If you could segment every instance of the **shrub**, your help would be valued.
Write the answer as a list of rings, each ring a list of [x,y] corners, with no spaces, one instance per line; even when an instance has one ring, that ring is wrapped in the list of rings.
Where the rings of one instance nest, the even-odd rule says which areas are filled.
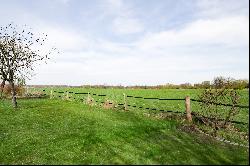
[[[23,96],[25,92],[25,88],[23,86],[19,85],[15,85],[15,87],[14,87],[16,91],[18,97],[19,96]],[[11,96],[11,86],[8,84],[4,86],[3,91],[4,96]],[[2,89],[1,90],[2,92]]]
[[[230,119],[234,116],[239,112],[237,108],[233,107],[239,103],[239,101],[240,97],[237,91],[233,89],[227,89],[223,88],[221,89],[205,89],[201,94],[199,97],[203,102],[200,104],[204,113],[210,118],[214,120],[210,121],[212,124],[213,129],[214,131],[215,136],[219,127],[226,128],[226,126]],[[220,107],[217,105],[221,103],[225,104],[229,103],[233,105],[232,106],[229,111],[223,106],[224,107]],[[221,117],[225,117],[225,119],[222,118],[223,120],[221,121]]]

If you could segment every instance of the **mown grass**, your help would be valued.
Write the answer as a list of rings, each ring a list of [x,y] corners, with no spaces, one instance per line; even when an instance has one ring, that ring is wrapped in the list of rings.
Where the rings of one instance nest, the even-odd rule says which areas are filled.
[[[181,125],[176,121],[164,120],[143,116],[140,111],[128,111],[128,112],[109,110],[105,110],[100,107],[91,107],[80,103],[76,101],[69,101],[41,99],[18,100],[19,107],[17,110],[13,110],[9,101],[1,101],[0,108],[0,164],[249,164],[248,155],[248,149],[221,143],[194,133],[183,132],[178,126]]]

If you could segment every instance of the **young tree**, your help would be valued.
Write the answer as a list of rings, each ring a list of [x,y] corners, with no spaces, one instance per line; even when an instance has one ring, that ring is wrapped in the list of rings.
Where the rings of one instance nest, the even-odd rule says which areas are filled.
[[[44,45],[45,40],[47,40],[47,35],[43,35],[43,37],[36,37],[33,33],[28,30],[24,28],[20,29],[12,24],[10,24],[4,27],[0,27],[0,75],[2,80],[1,87],[4,87],[6,81],[8,81],[11,87],[12,101],[13,107],[17,107],[16,97],[16,93],[14,85],[16,80],[19,78],[29,78],[31,75],[35,65],[40,61],[45,61],[49,59],[48,55],[57,49],[54,48],[50,49],[47,53],[43,53],[39,48]]]
[[[226,78],[222,76],[217,76],[219,77],[215,77],[213,81],[213,84],[214,88],[219,89],[224,88],[225,87],[227,82]]]

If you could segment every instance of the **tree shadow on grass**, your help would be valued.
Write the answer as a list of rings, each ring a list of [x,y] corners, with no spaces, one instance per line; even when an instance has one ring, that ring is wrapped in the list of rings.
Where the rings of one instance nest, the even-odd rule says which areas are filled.
[[[119,147],[122,151],[126,151],[130,148],[131,153],[139,157],[133,161],[141,162],[139,164],[147,162],[154,164],[245,164],[249,163],[247,154],[246,149],[225,145],[222,144],[208,138],[202,138],[196,134],[188,134],[177,130],[170,125],[170,131],[165,133],[163,127],[151,126],[145,122],[145,125],[139,121],[144,119],[133,113],[129,113],[129,120],[134,126],[124,127],[121,131],[114,133],[119,141],[123,143],[124,146]],[[139,163],[134,163],[127,158],[127,156],[120,155],[121,161],[128,163],[138,164]],[[117,118],[123,120],[128,119],[127,116],[123,116],[116,114]],[[114,146],[108,145],[109,149],[118,148]],[[235,155],[235,151],[240,152]],[[145,160],[149,159],[150,161]]]

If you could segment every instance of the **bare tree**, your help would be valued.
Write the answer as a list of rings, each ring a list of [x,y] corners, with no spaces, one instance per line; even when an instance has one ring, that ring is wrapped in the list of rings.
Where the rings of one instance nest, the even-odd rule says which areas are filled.
[[[226,86],[227,81],[226,78],[225,78],[222,76],[217,76],[219,77],[215,77],[213,81],[213,84],[214,88],[219,89],[220,89]]]
[[[24,28],[18,29],[18,27],[13,25],[14,24],[10,24],[4,27],[0,27],[0,67],[0,74],[2,81],[1,86],[2,90],[7,80],[11,86],[12,100],[13,107],[17,107],[16,96],[15,85],[15,81],[19,78],[28,78],[32,75],[32,71],[34,71],[34,66],[40,61],[45,61],[49,59],[48,55],[57,49],[53,48],[48,50],[47,53],[42,53],[39,49],[44,43],[47,39],[47,35],[43,34],[43,37],[36,37],[33,33],[28,30]]]

